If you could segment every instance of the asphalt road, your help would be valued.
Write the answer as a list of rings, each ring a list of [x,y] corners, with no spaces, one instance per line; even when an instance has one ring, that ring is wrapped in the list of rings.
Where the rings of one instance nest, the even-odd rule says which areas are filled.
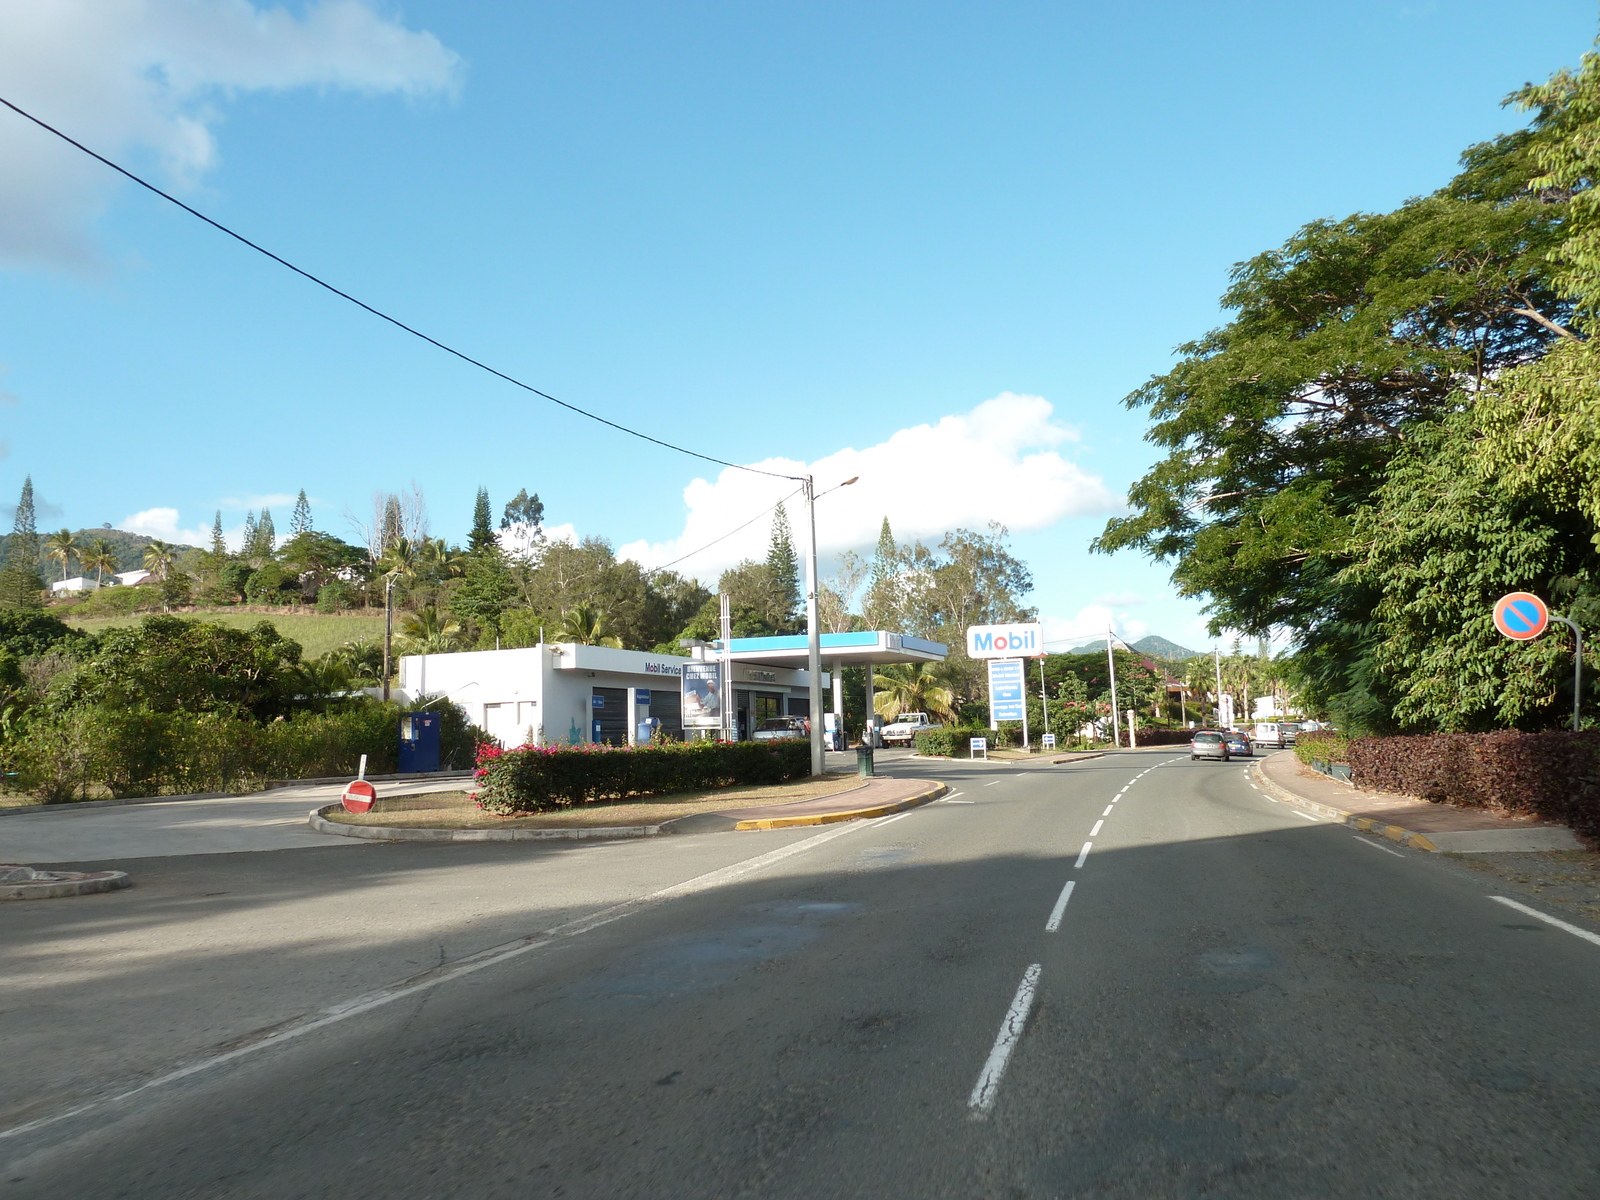
[[[467,846],[384,847],[332,856],[305,849],[257,855],[250,913],[274,910],[277,886],[336,911],[340,870],[382,873],[381,888],[406,888],[413,905],[321,956],[262,951],[279,983],[225,964],[209,979],[227,1002],[193,988],[166,994],[170,1031],[132,1060],[108,1045],[72,1092],[90,1105],[73,1117],[66,1093],[13,1109],[38,1125],[0,1138],[0,1192],[9,1197],[1232,1197],[1589,1197],[1600,1195],[1600,1050],[1592,1014],[1600,973],[1600,946],[1492,900],[1494,881],[1455,864],[1313,820],[1252,790],[1240,764],[1199,763],[1156,749],[1052,768],[953,764],[941,770],[956,796],[899,817],[814,831],[688,836],[623,847]],[[162,917],[136,908],[139,888],[76,910],[110,943]],[[150,859],[147,896],[160,896],[164,869],[200,886],[232,858]],[[52,1041],[36,1034],[27,1071],[8,1063],[7,1098],[39,1086]],[[208,917],[162,951],[167,969],[207,952]],[[0,934],[7,955],[49,939],[54,917]],[[387,990],[423,946],[438,942],[435,973]],[[114,1026],[120,974],[109,972],[98,1004]],[[265,1042],[244,1032],[252,1012],[285,1036]],[[185,1062],[198,1071],[116,1097]],[[245,977],[261,985],[259,1013],[239,991]],[[25,1028],[7,1007],[0,1036]],[[183,1034],[186,1000],[202,1029]]]

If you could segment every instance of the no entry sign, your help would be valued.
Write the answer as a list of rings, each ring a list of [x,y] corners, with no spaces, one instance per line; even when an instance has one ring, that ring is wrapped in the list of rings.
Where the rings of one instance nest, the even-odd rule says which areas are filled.
[[[376,794],[374,786],[363,779],[358,779],[348,784],[342,793],[342,804],[345,810],[352,813],[364,813],[369,811],[375,802]]]
[[[1547,629],[1550,619],[1547,606],[1538,596],[1524,592],[1513,592],[1499,599],[1494,605],[1493,616],[1496,627],[1507,638],[1520,641],[1530,640],[1538,637]]]

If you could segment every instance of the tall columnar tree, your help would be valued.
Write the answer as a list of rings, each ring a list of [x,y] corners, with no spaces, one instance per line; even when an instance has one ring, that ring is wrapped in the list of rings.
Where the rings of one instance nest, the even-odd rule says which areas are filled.
[[[383,505],[380,537],[379,541],[380,555],[385,555],[406,536],[403,510],[399,496],[391,493],[385,500]]]
[[[798,561],[793,543],[791,527],[784,504],[780,500],[774,511],[769,548],[766,565],[771,577],[772,588],[782,609],[782,622],[786,624],[793,619],[802,602]]]
[[[40,547],[36,524],[34,491],[30,476],[25,478],[15,513],[13,529],[9,542],[4,569],[0,574],[0,606],[34,608],[42,606],[43,582],[39,575]]]
[[[241,556],[248,560],[252,558],[255,554],[257,543],[257,520],[253,510],[247,510],[242,528],[241,541]]]
[[[313,531],[313,520],[306,492],[302,487],[298,493],[294,508],[291,516],[290,533],[291,538]]]
[[[271,558],[276,548],[277,541],[274,524],[270,509],[263,507],[257,522],[255,534],[255,545],[251,558],[258,558],[264,561]]]
[[[215,514],[212,530],[211,543],[209,550],[215,562],[219,564],[227,557],[227,548],[223,530],[220,508]]]
[[[498,544],[492,523],[492,515],[487,488],[480,487],[477,491],[471,528],[469,534],[469,553],[480,554],[490,547]]]
[[[902,566],[902,555],[895,541],[888,517],[884,516],[868,579],[867,589],[863,604],[863,615],[871,629],[881,629],[898,625],[901,613],[901,591],[899,578]]]

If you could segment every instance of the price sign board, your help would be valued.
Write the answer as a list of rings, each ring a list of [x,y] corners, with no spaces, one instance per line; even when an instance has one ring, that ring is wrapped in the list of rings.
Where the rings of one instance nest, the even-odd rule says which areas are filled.
[[[1026,711],[1024,662],[1019,659],[992,659],[987,662],[990,698],[991,718],[995,721],[1020,721],[1025,719]]]

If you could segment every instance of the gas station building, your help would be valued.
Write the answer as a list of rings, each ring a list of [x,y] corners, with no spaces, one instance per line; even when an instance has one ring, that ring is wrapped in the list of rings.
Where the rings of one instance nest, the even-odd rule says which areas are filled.
[[[682,738],[681,681],[685,663],[721,660],[721,646],[694,647],[687,657],[572,643],[550,643],[527,648],[401,657],[398,698],[408,705],[423,696],[444,696],[463,707],[470,721],[505,745],[607,743],[621,746],[635,741],[641,723],[654,718],[664,736]],[[775,716],[809,716],[808,648],[806,635],[731,639],[729,671],[737,738],[746,739],[761,722]],[[843,715],[841,670],[844,666],[943,661],[948,650],[943,644],[883,630],[822,635],[824,708]],[[867,671],[867,712],[871,712],[872,678]]]

